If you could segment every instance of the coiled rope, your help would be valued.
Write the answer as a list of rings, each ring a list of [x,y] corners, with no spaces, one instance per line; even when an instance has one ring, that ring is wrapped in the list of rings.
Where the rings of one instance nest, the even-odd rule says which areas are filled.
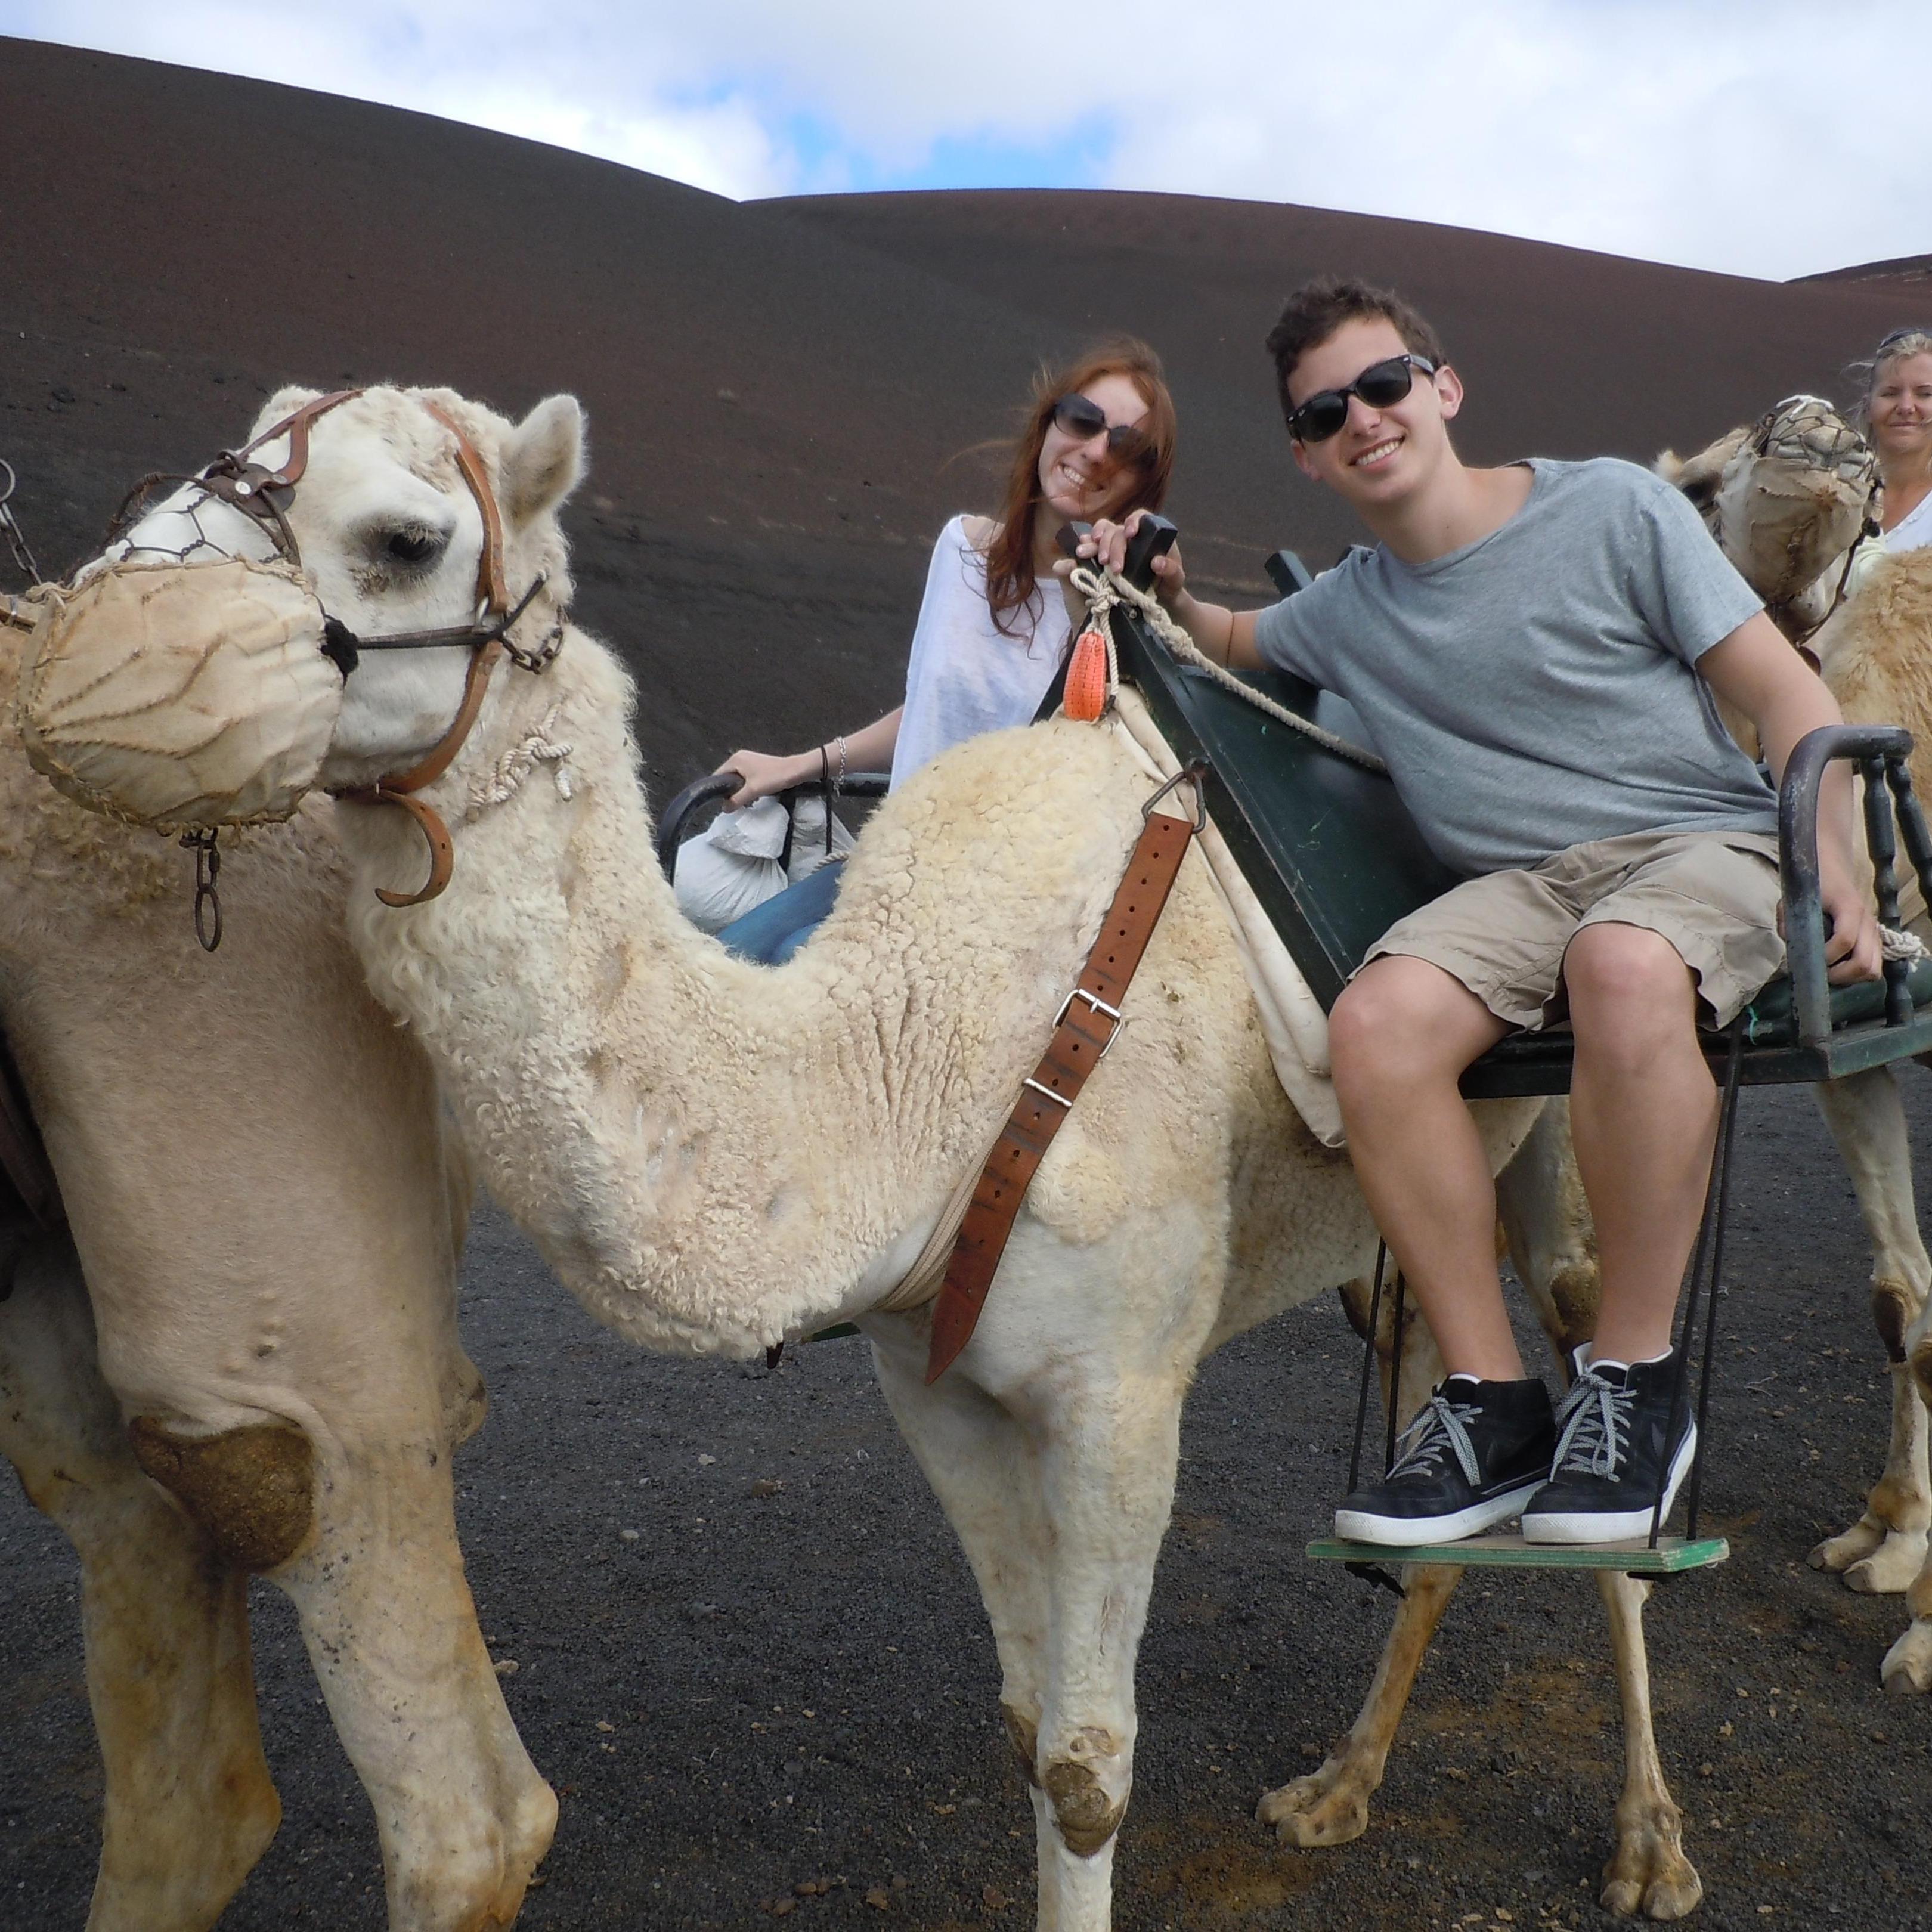
[[[1124,604],[1133,608],[1175,657],[1200,669],[1241,700],[1324,748],[1366,770],[1386,776],[1389,769],[1383,760],[1293,711],[1250,686],[1206,656],[1154,596],[1138,588],[1112,571],[1076,563],[1069,580],[1088,603],[1090,626],[1106,639],[1109,694],[1118,687],[1118,657],[1109,617],[1112,609]]]

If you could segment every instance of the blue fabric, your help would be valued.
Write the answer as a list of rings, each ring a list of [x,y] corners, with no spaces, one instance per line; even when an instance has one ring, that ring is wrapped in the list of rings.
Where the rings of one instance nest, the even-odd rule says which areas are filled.
[[[802,946],[832,910],[838,891],[844,861],[832,860],[720,930],[716,937],[740,956],[771,965],[783,964]]]

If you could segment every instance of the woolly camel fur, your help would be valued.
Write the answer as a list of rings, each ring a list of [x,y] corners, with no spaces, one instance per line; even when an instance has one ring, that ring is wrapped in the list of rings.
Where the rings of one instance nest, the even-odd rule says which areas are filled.
[[[32,772],[11,740],[0,762],[0,1010],[62,1184],[71,1234],[1,1229],[12,1293],[0,1300],[0,1448],[80,1556],[88,1687],[106,1768],[103,1851],[88,1924],[94,1932],[200,1932],[214,1922],[274,1832],[280,1813],[257,1730],[246,1601],[249,1575],[263,1574],[291,1596],[329,1712],[375,1808],[398,1932],[455,1932],[509,1923],[551,1836],[555,1805],[517,1738],[476,1622],[455,1536],[449,1453],[482,1419],[483,1390],[456,1338],[454,1279],[471,1184],[421,1049],[374,1004],[344,932],[344,868],[322,808],[239,841],[224,879],[230,928],[218,955],[202,956],[184,926],[188,855],[69,805]],[[0,628],[0,699],[10,717],[22,635]]]
[[[1738,428],[1684,461],[1666,451],[1654,466],[1698,506],[1714,538],[1797,644],[1812,656],[1850,722],[1901,723],[1913,731],[1912,779],[1922,800],[1932,793],[1932,552],[1882,556],[1846,579],[1846,554],[1859,537],[1868,506],[1869,457],[1847,424],[1816,399],[1795,398],[1778,410],[1768,439]],[[1814,1550],[1810,1561],[1863,1593],[1905,1592],[1913,1621],[1882,1660],[1881,1678],[1888,1690],[1906,1694],[1932,1690],[1932,1478],[1928,1478],[1928,1402],[1932,1402],[1932,1338],[1928,1333],[1932,1265],[1918,1225],[1904,1112],[1893,1069],[1882,1066],[1814,1090],[1853,1185],[1874,1250],[1870,1307],[1891,1366],[1894,1396],[1886,1463],[1857,1523]],[[1913,881],[1903,896],[1905,915],[1919,937],[1932,940],[1932,926]]]
[[[742,1354],[848,1317],[865,1327],[889,1402],[965,1548],[994,1629],[1007,1728],[1034,1793],[1042,1928],[1096,1932],[1109,1920],[1112,1851],[1132,1783],[1134,1660],[1172,1496],[1180,1406],[1196,1362],[1228,1336],[1367,1269],[1375,1234],[1346,1162],[1310,1136],[1282,1095],[1228,934],[1196,860],[1190,859],[1130,994],[1129,1023],[1057,1138],[1027,1200],[977,1335],[937,1387],[923,1382],[927,1316],[875,1313],[1005,1116],[1088,947],[1138,829],[1148,783],[1108,731],[1065,723],[979,740],[950,754],[888,800],[859,842],[834,915],[796,960],[776,971],[739,961],[684,922],[652,860],[651,822],[636,779],[628,681],[604,650],[576,630],[542,676],[499,668],[465,748],[426,793],[455,833],[457,874],[442,897],[400,910],[378,904],[373,888],[412,885],[423,858],[413,826],[393,808],[350,806],[338,816],[354,872],[349,927],[372,987],[429,1052],[485,1181],[590,1310],[631,1338],[662,1348]],[[454,470],[451,442],[410,392],[374,390],[320,421],[291,519],[326,607],[365,636],[467,616],[481,523]],[[553,398],[516,427],[447,392],[430,392],[482,449],[504,510],[513,595],[549,570],[530,632],[540,635],[568,594],[556,508],[578,478],[581,425],[574,401]],[[1618,1908],[1674,1917],[1698,1895],[1651,1738],[1635,1585],[1608,1586],[1627,1718],[1628,1776],[1606,1894]],[[411,763],[454,714],[464,664],[446,652],[366,657],[352,675],[322,782],[340,789]],[[1407,1689],[1424,1612],[1405,1609],[1371,1706]],[[1485,1133],[1499,1167],[1534,1118],[1523,1102],[1486,1110]],[[408,572],[386,562],[390,531],[429,554]],[[265,424],[304,399],[290,391],[269,403]],[[1303,1803],[1293,1786],[1269,1801],[1281,1816]],[[260,544],[236,518],[234,547]]]

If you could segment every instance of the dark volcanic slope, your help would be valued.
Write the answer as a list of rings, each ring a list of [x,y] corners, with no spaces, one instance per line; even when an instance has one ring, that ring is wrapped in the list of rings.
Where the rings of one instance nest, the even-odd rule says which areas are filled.
[[[1347,512],[1293,476],[1261,340],[1288,290],[1316,272],[1350,272],[1400,287],[1434,320],[1472,392],[1458,432],[1474,459],[1614,453],[1646,461],[1664,446],[1694,448],[1795,389],[1834,393],[1839,370],[1898,320],[1892,292],[1773,284],[1655,265],[1468,230],[1294,207],[1145,194],[998,192],[807,197],[768,202],[928,272],[1052,317],[1077,333],[1125,326],[1146,336],[1170,358],[1182,400],[1187,463],[1178,494],[1178,520],[1240,538],[1288,538],[1318,552],[1355,538]]]
[[[142,63],[1,40],[0,452],[20,470],[20,514],[45,560],[63,566],[92,544],[127,482],[232,443],[274,385],[384,378],[446,382],[514,410],[566,386],[591,410],[596,470],[573,519],[584,613],[639,672],[644,748],[658,784],[741,742],[802,742],[892,701],[932,533],[952,508],[986,502],[988,471],[949,458],[1001,429],[1034,362],[1108,327],[1139,329],[1167,356],[1186,416],[1175,509],[1200,571],[1260,590],[1258,554],[1286,539],[1322,558],[1348,533],[1288,465],[1258,344],[1283,290],[1314,268],[1348,267],[1401,283],[1437,316],[1474,391],[1462,434],[1477,456],[1686,446],[1834,371],[1902,319],[1896,287],[1749,284],[1417,224],[1147,195],[928,195],[736,205],[577,156],[413,116]],[[1024,1918],[1032,1835],[998,1733],[991,1646],[960,1557],[851,1346],[801,1351],[777,1375],[649,1358],[595,1330],[492,1215],[466,1267],[465,1337],[492,1384],[492,1421],[460,1466],[470,1573],[526,1740],[565,1798],[562,1827],[528,1924],[737,1931],[788,1894],[802,1924],[1015,1926]],[[1328,1303],[1243,1339],[1206,1366],[1189,1413],[1179,1504],[1143,1652],[1139,1777],[1119,1866],[1123,1931],[1318,1925],[1343,1932],[1485,1921],[1587,1926],[1614,1792],[1612,1702],[1589,1591],[1575,1580],[1478,1584],[1454,1610],[1364,1844],[1314,1856],[1282,1855],[1250,1819],[1256,1792],[1308,1764],[1352,1716],[1387,1620],[1378,1599],[1300,1555],[1339,1478],[1353,1355]],[[1848,1192],[1805,1096],[1752,1099],[1711,1503],[1737,1560],[1665,1594],[1651,1616],[1660,1729],[1714,1928],[1928,1925],[1926,1703],[1885,1700],[1875,1665],[1905,1614],[1798,1567],[1811,1540],[1850,1520],[1881,1456],[1887,1382],[1862,1307],[1864,1258]],[[56,1531],[0,1486],[0,1929],[79,1924],[97,1856],[99,1780],[82,1694],[72,1560]],[[277,1593],[257,1591],[264,1722],[288,1820],[227,1924],[374,1928],[382,1916],[373,1832]],[[1907,1099],[1926,1146],[1932,1111],[1916,1077]],[[849,1881],[815,1899],[790,1889],[814,1874]]]
[[[1921,284],[1932,278],[1932,254],[1881,260],[1823,272],[1796,279],[1813,283],[1892,282],[1900,284]]]
[[[0,238],[22,274],[0,284],[0,450],[22,471],[20,514],[42,549],[64,562],[93,540],[123,478],[193,462],[236,436],[267,390],[286,380],[444,381],[513,410],[568,387],[590,410],[595,473],[575,518],[585,614],[650,674],[644,746],[659,780],[744,740],[808,740],[892,701],[929,537],[952,509],[988,500],[986,459],[952,460],[1004,428],[1034,363],[1108,328],[1138,329],[1167,357],[1186,413],[1174,508],[1204,575],[1261,590],[1258,554],[1285,540],[1325,557],[1351,532],[1288,465],[1258,344],[1284,290],[1313,269],[1346,266],[1401,283],[1436,314],[1475,391],[1464,421],[1472,453],[1621,452],[1696,443],[1796,387],[1819,388],[1896,319],[1888,292],[1751,283],[1442,228],[1286,208],[1157,196],[1013,193],[824,198],[743,206],[611,165],[458,125],[297,91],[16,40],[0,42],[8,117]]]

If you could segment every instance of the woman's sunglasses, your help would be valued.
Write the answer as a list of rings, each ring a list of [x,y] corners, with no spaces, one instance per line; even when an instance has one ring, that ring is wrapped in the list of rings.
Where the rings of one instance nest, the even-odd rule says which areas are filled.
[[[1143,460],[1150,453],[1152,445],[1146,432],[1136,424],[1109,424],[1103,410],[1085,395],[1076,392],[1058,398],[1053,406],[1051,419],[1056,426],[1082,444],[1105,432],[1110,458],[1117,463],[1136,463]]]
[[[1401,400],[1410,393],[1416,370],[1432,376],[1437,366],[1425,357],[1404,353],[1378,362],[1362,371],[1353,382],[1344,387],[1322,391],[1310,396],[1288,416],[1288,428],[1292,437],[1305,444],[1316,444],[1331,438],[1342,429],[1347,419],[1350,397],[1359,397],[1370,408],[1386,408]]]

